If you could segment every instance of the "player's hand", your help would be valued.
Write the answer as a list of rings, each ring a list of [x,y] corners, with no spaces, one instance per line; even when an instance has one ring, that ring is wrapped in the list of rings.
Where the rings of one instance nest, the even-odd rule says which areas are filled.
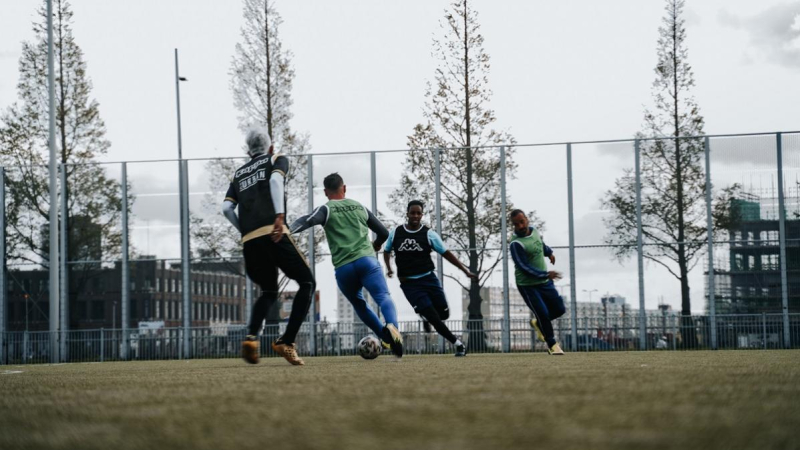
[[[474,280],[478,280],[479,278],[478,274],[470,272],[467,268],[464,272],[467,277]]]
[[[380,245],[377,241],[373,241],[372,244],[372,246],[374,250],[376,253],[380,251],[381,247],[381,243]]]
[[[548,279],[555,281],[558,280],[562,279],[563,277],[561,273],[557,271],[549,271],[548,274]]]
[[[278,214],[275,219],[273,232],[271,234],[271,238],[273,242],[277,243],[281,240],[283,236],[284,218],[284,214]]]
[[[549,259],[552,265],[555,265],[556,261],[555,255],[551,253],[551,256],[550,254]]]
[[[388,278],[392,278],[394,274],[393,270],[392,269],[388,269],[387,272],[387,276]]]

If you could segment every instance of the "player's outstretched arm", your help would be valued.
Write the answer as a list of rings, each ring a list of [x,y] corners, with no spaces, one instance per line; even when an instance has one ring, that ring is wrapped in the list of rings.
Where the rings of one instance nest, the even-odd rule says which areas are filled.
[[[393,244],[394,236],[396,229],[391,231],[389,236],[384,245],[384,253],[383,255],[385,264],[387,268],[387,277],[391,278],[394,274],[391,263],[391,256]]]
[[[545,257],[549,258],[551,264],[555,265],[556,259],[553,251],[550,247],[543,243],[543,253]]]
[[[383,254],[384,262],[386,266],[387,270],[386,274],[388,278],[392,278],[394,274],[391,262],[391,253],[389,252],[384,252]]]
[[[229,200],[224,200],[222,207],[222,213],[235,228],[240,231],[239,221],[235,211],[237,204]]]
[[[388,239],[390,233],[387,229],[372,213],[372,212],[365,208],[368,216],[367,219],[367,225],[370,230],[376,233],[376,237],[373,243],[373,247],[377,253],[380,249],[381,245]]]
[[[323,225],[327,222],[328,214],[328,209],[326,205],[322,205],[316,209],[310,214],[301,217],[294,221],[289,228],[291,233],[295,234],[317,225]]]
[[[448,250],[443,253],[444,260],[445,259],[456,267],[460,269],[466,276],[472,279],[478,279],[478,275],[470,271],[468,267],[463,264],[451,251]]]

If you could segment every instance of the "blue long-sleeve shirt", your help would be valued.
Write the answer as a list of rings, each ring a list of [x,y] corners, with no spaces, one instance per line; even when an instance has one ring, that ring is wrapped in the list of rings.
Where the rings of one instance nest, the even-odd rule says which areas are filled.
[[[539,279],[548,279],[548,272],[540,270],[532,266],[528,262],[528,256],[523,245],[518,241],[513,241],[509,247],[512,258],[517,268],[532,277]],[[550,257],[553,253],[552,249],[542,242],[543,248],[543,253],[545,257]]]

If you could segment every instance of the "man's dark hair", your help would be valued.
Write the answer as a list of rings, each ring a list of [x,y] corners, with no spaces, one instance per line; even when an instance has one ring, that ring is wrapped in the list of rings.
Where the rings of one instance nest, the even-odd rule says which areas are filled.
[[[424,212],[424,204],[422,201],[418,200],[412,200],[408,203],[407,208],[407,212],[409,211],[412,206],[419,206]]]
[[[341,176],[337,173],[332,173],[324,178],[323,184],[325,189],[332,192],[337,191],[343,186],[344,182]]]
[[[515,209],[511,211],[509,215],[509,219],[513,219],[515,217],[520,214],[525,215],[524,211],[523,211],[519,209]]]

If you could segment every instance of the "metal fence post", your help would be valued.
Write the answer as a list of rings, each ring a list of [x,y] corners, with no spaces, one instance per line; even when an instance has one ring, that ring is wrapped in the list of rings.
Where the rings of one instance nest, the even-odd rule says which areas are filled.
[[[569,268],[570,284],[570,311],[571,333],[571,351],[577,351],[578,347],[577,300],[576,272],[575,263],[575,240],[574,217],[573,185],[572,162],[572,146],[569,142],[566,149],[567,151],[567,173],[568,195],[568,218],[569,240],[569,252],[570,264]]]
[[[188,162],[184,160],[179,160],[180,186],[179,194],[181,199],[181,243],[182,267],[183,321],[184,332],[183,341],[184,354],[186,358],[192,357],[191,348],[191,288],[191,278],[189,222],[189,213]]]
[[[783,344],[784,348],[791,348],[790,328],[788,302],[788,287],[787,268],[786,243],[785,208],[782,149],[782,133],[776,133],[776,140],[777,153],[778,187],[779,217],[780,266],[781,276],[782,309],[783,321]]]
[[[122,334],[120,356],[122,360],[127,360],[129,355],[129,331],[128,333],[130,308],[129,304],[130,294],[129,265],[129,228],[128,205],[128,192],[127,163],[123,162],[121,165],[121,191],[122,197],[121,220],[122,226],[121,259],[121,326]]]
[[[639,294],[639,318],[640,350],[646,350],[646,320],[645,299],[644,282],[642,220],[641,214],[642,204],[641,196],[642,190],[641,178],[640,143],[640,139],[635,139],[635,177],[636,199],[637,233],[637,255]]]
[[[60,225],[60,250],[59,258],[60,282],[59,286],[60,292],[60,330],[59,334],[60,350],[60,358],[63,363],[67,360],[67,347],[66,340],[69,327],[69,305],[68,262],[68,244],[69,240],[68,227],[69,213],[68,209],[67,186],[67,173],[65,164],[60,164],[60,171],[61,194],[60,201],[61,216]]]
[[[100,328],[100,362],[104,362],[105,343],[104,334],[104,328]]]
[[[435,188],[435,199],[436,221],[436,232],[442,237],[442,215],[441,192],[440,184],[441,182],[441,148],[434,149],[435,171],[435,182],[434,180]],[[443,257],[437,253],[437,275],[444,288]]]
[[[5,232],[6,222],[5,199],[5,171],[4,167],[0,167],[0,258],[2,258],[2,262],[0,262],[0,364],[7,364],[8,360],[6,348],[6,329],[7,318],[6,309],[7,301],[6,278],[6,237]]]
[[[376,158],[376,152],[372,151],[370,155],[371,180],[370,184],[371,200],[371,211],[377,216],[377,181]],[[365,292],[365,298],[374,300],[369,292]],[[380,308],[376,308],[375,312],[380,319],[381,317],[381,313]],[[377,233],[371,232],[372,238],[374,240]]]
[[[710,162],[710,141],[708,137],[705,137],[704,142],[705,164],[706,206],[708,253],[708,301],[710,321],[711,348],[716,350],[718,346],[717,340],[716,311],[715,278],[714,273],[714,230],[712,214],[712,188]]]
[[[766,316],[766,312],[762,312],[762,339],[763,349],[767,349],[767,329]]]
[[[48,288],[49,306],[49,362],[54,363],[58,362],[58,354],[57,336],[60,316],[59,309],[60,304],[59,293],[59,273],[55,269],[58,259],[58,203],[57,170],[56,138],[55,129],[56,124],[55,105],[55,93],[53,29],[53,21],[52,0],[47,0],[48,60],[48,88],[49,136],[48,140],[49,154],[49,161],[48,165],[49,179],[48,187],[49,193],[49,261],[48,266],[49,284]]]
[[[312,292],[312,299],[310,309],[310,349],[311,355],[317,355],[316,340],[316,292]],[[314,185],[313,176],[313,155],[309,155],[307,161],[307,177],[308,199],[308,214],[313,213],[314,197],[313,189]],[[313,275],[315,276],[315,252],[314,227],[308,232],[308,244],[309,264]],[[372,170],[372,176],[374,181],[375,174],[373,165]]]
[[[506,171],[506,150],[505,146],[500,146],[500,160],[501,212],[500,216],[501,228],[500,232],[501,236],[502,271],[503,315],[503,327],[502,344],[504,353],[510,352],[511,348],[510,315],[510,298],[508,276],[507,214]]]

